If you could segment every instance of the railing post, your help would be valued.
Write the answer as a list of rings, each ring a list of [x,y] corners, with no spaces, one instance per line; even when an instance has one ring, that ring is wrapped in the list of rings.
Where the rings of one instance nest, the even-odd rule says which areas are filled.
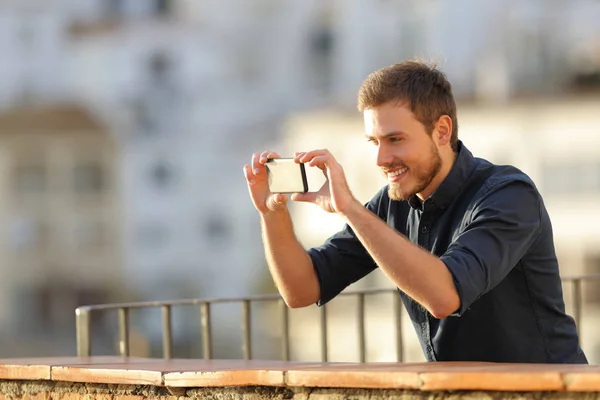
[[[76,327],[77,349],[77,353],[78,357],[87,357],[91,356],[91,331],[90,333],[91,324],[90,311],[84,308],[80,307],[76,309]]]
[[[324,362],[328,362],[327,332],[327,307],[328,306],[324,305],[320,307],[320,317],[321,335],[320,339],[321,345],[321,360]]]
[[[211,329],[210,302],[203,302],[201,305],[201,320],[202,338],[203,356],[205,360],[210,360],[212,357],[212,348]]]
[[[359,358],[361,363],[364,363],[366,360],[366,349],[365,320],[365,293],[359,293],[357,300],[357,312],[358,334]]]
[[[393,293],[394,299],[395,328],[396,332],[396,351],[397,353],[396,358],[398,362],[403,362],[403,348],[402,325],[402,303],[399,294],[396,292]]]
[[[581,328],[581,319],[582,297],[582,291],[581,278],[573,278],[573,303],[574,315],[573,317],[575,321],[576,326],[578,333],[580,344],[581,342],[582,331]]]
[[[282,357],[284,361],[289,361],[290,357],[290,351],[289,353],[290,348],[289,343],[289,311],[287,305],[283,299],[281,299],[280,302],[281,311],[282,315],[281,314],[282,342]]]
[[[171,305],[162,305],[162,325],[163,347],[163,359],[172,359],[172,351],[173,347],[172,338]]]
[[[242,307],[242,344],[243,356],[245,360],[250,360],[252,357],[251,329],[251,304],[249,300],[243,300]]]
[[[119,342],[119,352],[121,356],[127,357],[130,355],[129,336],[129,309],[124,307],[118,309],[118,320]]]

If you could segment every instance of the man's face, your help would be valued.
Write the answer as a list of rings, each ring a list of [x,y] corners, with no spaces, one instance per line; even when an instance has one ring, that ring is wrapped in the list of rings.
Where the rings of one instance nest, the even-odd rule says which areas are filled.
[[[438,148],[432,137],[426,130],[423,124],[418,121],[406,104],[394,102],[388,102],[376,108],[364,111],[365,132],[368,140],[373,144],[376,155],[376,163],[381,169],[389,184],[388,194],[392,200],[405,200],[416,194],[423,194],[422,200],[430,195],[433,190],[430,187],[433,179],[439,173],[442,166],[442,159]]]

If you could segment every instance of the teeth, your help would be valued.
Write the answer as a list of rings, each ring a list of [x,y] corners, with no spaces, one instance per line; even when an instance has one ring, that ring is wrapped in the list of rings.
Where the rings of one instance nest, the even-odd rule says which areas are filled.
[[[387,176],[392,177],[400,175],[406,172],[407,170],[407,168],[402,168],[402,169],[392,172],[388,172]]]

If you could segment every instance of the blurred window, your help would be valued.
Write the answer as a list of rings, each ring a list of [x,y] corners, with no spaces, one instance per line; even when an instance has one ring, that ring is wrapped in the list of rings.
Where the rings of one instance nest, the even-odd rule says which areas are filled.
[[[225,216],[218,212],[212,212],[202,219],[201,224],[202,234],[203,238],[206,238],[208,242],[214,245],[220,245],[225,244],[232,238],[232,228],[229,220]]]
[[[90,162],[84,164],[76,165],[74,171],[74,190],[79,193],[98,193],[105,189],[105,181],[104,172],[101,163]]]
[[[153,188],[164,190],[168,189],[173,183],[175,178],[174,174],[174,170],[172,166],[165,162],[159,162],[151,167],[150,173],[150,177]]]
[[[143,134],[148,135],[166,134],[176,129],[177,118],[176,116],[178,107],[180,107],[180,99],[181,93],[175,82],[176,78],[173,71],[175,70],[173,59],[169,54],[161,50],[154,53],[145,61],[145,69],[147,73],[147,82],[144,86],[143,90],[138,99],[134,102],[136,123]]]
[[[124,11],[124,0],[101,0],[104,7],[104,16],[109,19],[120,18]]]
[[[310,50],[311,64],[313,67],[313,84],[316,89],[326,94],[330,90],[331,83],[333,63],[334,37],[332,30],[327,26],[316,28],[312,33],[310,39]]]
[[[18,195],[22,195],[39,194],[45,191],[47,184],[46,179],[47,177],[45,168],[41,165],[20,165],[15,168],[14,177],[15,190]]]
[[[171,14],[172,8],[172,4],[171,0],[155,0],[155,13],[160,16],[166,16]]]

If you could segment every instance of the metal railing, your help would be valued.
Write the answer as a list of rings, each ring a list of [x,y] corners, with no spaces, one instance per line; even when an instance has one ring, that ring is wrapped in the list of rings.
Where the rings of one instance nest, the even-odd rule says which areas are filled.
[[[251,304],[263,302],[274,302],[279,304],[282,335],[281,359],[286,361],[290,359],[289,309],[278,294],[271,295],[258,295],[246,297],[203,299],[186,299],[182,300],[121,303],[81,306],[76,309],[77,356],[92,356],[91,327],[91,314],[114,310],[118,311],[119,355],[130,356],[129,333],[130,321],[130,311],[134,309],[151,308],[160,308],[162,312],[162,355],[165,360],[173,357],[172,321],[172,307],[191,306],[199,307],[201,324],[202,354],[204,359],[212,359],[212,331],[211,306],[221,303],[237,303],[241,304],[242,351],[244,359],[252,359],[252,344],[251,333],[252,327]],[[393,313],[396,343],[396,358],[398,362],[403,361],[402,314],[402,302],[395,288],[343,291],[339,296],[354,296],[358,299],[356,309],[358,346],[360,362],[366,362],[366,350],[365,297],[378,294],[393,294]],[[600,273],[562,278],[563,282],[572,284],[572,312],[581,339],[582,298],[582,282],[600,280]],[[328,362],[328,334],[327,327],[328,305],[319,308],[320,318],[320,339],[321,361]]]

